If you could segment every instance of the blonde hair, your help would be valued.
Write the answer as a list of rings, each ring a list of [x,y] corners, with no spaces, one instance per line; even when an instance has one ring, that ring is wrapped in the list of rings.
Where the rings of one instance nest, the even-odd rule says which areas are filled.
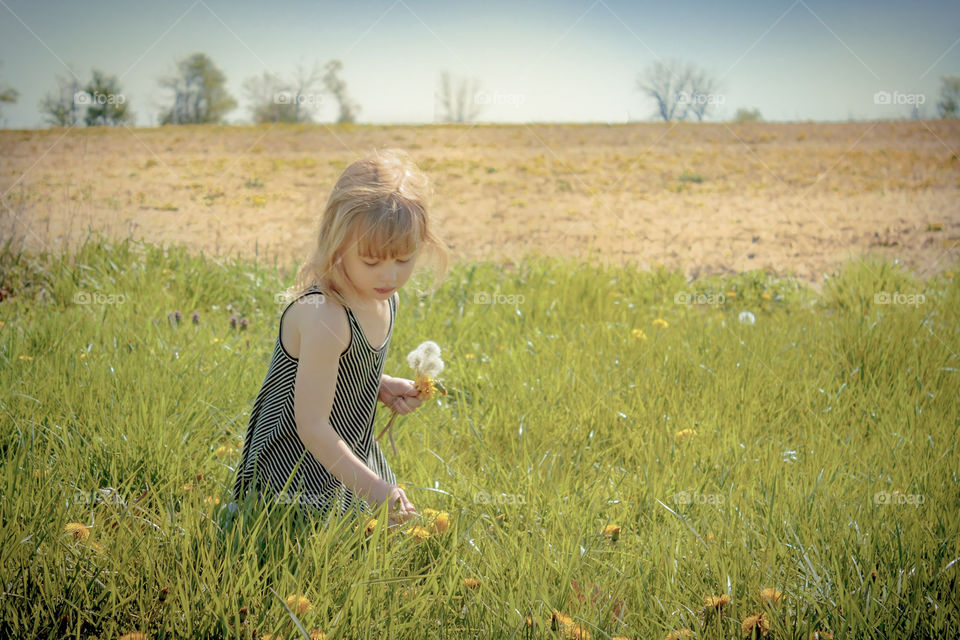
[[[435,286],[447,272],[450,251],[434,232],[428,205],[432,192],[428,178],[416,165],[407,152],[395,148],[374,151],[346,168],[334,186],[320,221],[316,244],[298,270],[289,294],[297,296],[316,286],[346,308],[345,295],[353,297],[358,293],[351,285],[344,270],[343,256],[350,244],[355,242],[360,255],[378,258],[406,256],[425,249],[437,259]]]

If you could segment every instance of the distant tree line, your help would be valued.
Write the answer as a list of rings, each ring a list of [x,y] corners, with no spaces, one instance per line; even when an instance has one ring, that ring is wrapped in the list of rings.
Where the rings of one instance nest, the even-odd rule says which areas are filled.
[[[720,93],[719,81],[709,72],[691,63],[675,60],[664,61],[658,60],[647,67],[636,79],[636,87],[655,102],[657,116],[665,121],[679,121],[691,119],[701,120],[716,107],[725,103],[725,96]],[[941,82],[937,110],[941,118],[957,118],[960,113],[960,76],[954,75],[941,76]],[[763,120],[759,110],[740,107],[734,114],[733,121],[748,122]]]
[[[256,123],[277,122],[311,122],[322,105],[331,99],[337,107],[337,123],[354,123],[361,108],[349,96],[342,74],[342,61],[332,60],[322,68],[316,64],[309,70],[300,65],[288,79],[267,71],[259,76],[252,76],[243,83],[243,89],[250,102],[251,119]],[[237,101],[226,87],[227,77],[205,53],[195,53],[176,62],[174,71],[158,80],[159,85],[169,93],[168,102],[159,115],[159,125],[223,123],[226,115],[237,107]],[[56,76],[57,88],[40,99],[39,108],[45,122],[53,126],[114,126],[127,124],[133,120],[133,113],[116,77],[94,69],[88,82],[83,83],[73,71],[66,77]],[[0,103],[13,103],[20,97],[15,89],[0,87]]]
[[[341,60],[331,60],[322,67],[315,62],[311,68],[300,65],[287,77],[267,71],[247,78],[241,86],[249,102],[251,119],[256,123],[291,122],[312,122],[319,108],[331,100],[336,106],[338,123],[355,123],[360,107],[348,94]],[[116,126],[133,121],[133,113],[117,77],[92,68],[90,79],[84,83],[72,69],[67,77],[56,76],[57,87],[40,100],[39,107],[45,123],[55,126]],[[158,79],[159,85],[169,92],[169,101],[159,115],[159,124],[224,123],[225,116],[237,107],[237,101],[226,88],[226,76],[205,53],[195,53],[175,62],[173,73]],[[657,60],[636,77],[636,88],[654,101],[657,116],[665,121],[702,120],[726,101],[719,80],[708,71],[692,63],[675,60]],[[482,90],[478,81],[455,77],[447,70],[439,75],[435,96],[436,120],[443,122],[467,123],[476,121],[485,106],[504,101],[515,103],[524,96],[503,96]],[[960,118],[960,75],[943,75],[936,109],[941,118]],[[16,103],[20,97],[17,90],[0,82],[0,119],[5,105]],[[757,121],[763,118],[757,109],[739,108],[732,117],[736,121]]]

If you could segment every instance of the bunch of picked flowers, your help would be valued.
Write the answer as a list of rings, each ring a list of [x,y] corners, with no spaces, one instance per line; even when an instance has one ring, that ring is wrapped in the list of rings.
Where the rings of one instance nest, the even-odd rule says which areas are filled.
[[[423,403],[439,394],[446,396],[446,390],[436,377],[444,370],[444,364],[440,356],[440,348],[434,341],[425,341],[407,355],[408,364],[415,370],[415,377],[414,384],[418,392],[417,398]],[[394,455],[398,455],[391,428],[395,419],[398,415],[397,411],[391,408],[392,414],[387,424],[375,440],[378,441],[386,431],[390,430],[390,442]]]

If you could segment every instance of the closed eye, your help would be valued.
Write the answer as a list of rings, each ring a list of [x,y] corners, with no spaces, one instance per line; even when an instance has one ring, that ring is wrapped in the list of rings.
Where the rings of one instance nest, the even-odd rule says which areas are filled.
[[[402,259],[396,259],[396,262],[400,264],[405,264],[411,262],[413,259],[412,255],[411,257]],[[378,265],[382,261],[378,260],[374,260],[373,262],[367,262],[366,260],[362,260],[365,265],[373,267]]]

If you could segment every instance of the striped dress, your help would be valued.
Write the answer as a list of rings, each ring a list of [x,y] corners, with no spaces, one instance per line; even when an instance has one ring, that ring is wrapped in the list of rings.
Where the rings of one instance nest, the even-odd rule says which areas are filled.
[[[324,468],[304,446],[297,433],[294,415],[294,392],[298,361],[285,350],[278,330],[274,352],[264,381],[255,401],[248,425],[233,490],[234,499],[240,502],[251,488],[262,498],[270,497],[279,502],[296,502],[303,514],[325,517],[330,513],[330,507],[336,505],[341,517],[351,510],[356,515],[371,509],[367,501],[357,496]],[[334,430],[369,468],[390,484],[396,484],[396,479],[373,435],[380,380],[395,320],[397,299],[396,293],[390,300],[390,324],[384,344],[376,349],[370,345],[357,319],[349,308],[345,308],[350,329],[350,342],[340,356],[333,404],[329,421]],[[323,295],[319,289],[313,288],[291,302],[282,313],[306,296]]]

